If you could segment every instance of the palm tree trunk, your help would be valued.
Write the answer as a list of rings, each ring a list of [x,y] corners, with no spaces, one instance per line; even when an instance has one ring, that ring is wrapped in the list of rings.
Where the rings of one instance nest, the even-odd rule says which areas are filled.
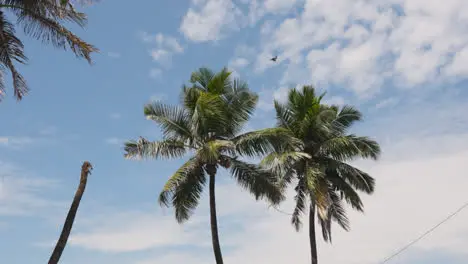
[[[210,219],[211,225],[212,241],[214,254],[215,256],[216,264],[223,264],[223,260],[220,245],[218,233],[217,218],[216,208],[215,191],[215,173],[210,173],[209,184],[209,188],[210,210]]]
[[[49,260],[48,264],[56,264],[58,263],[67,243],[68,238],[71,232],[75,217],[82,197],[86,187],[87,179],[89,173],[92,167],[89,162],[84,162],[82,166],[80,181],[79,185],[77,189],[72,203],[68,213],[61,233],[54,250]]]
[[[309,234],[311,253],[311,263],[314,264],[318,264],[317,249],[316,239],[315,222],[315,203],[311,202],[310,206],[309,219]]]

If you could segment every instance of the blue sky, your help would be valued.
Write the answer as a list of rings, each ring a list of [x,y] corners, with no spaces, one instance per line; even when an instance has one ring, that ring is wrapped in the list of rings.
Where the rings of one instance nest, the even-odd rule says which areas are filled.
[[[143,104],[154,98],[177,104],[180,87],[198,67],[207,66],[217,71],[226,65],[262,96],[257,110],[247,129],[263,128],[274,125],[272,103],[273,98],[281,100],[293,85],[311,84],[328,93],[326,99],[331,103],[356,105],[365,113],[365,121],[355,127],[355,132],[376,138],[384,149],[380,162],[355,161],[356,165],[370,172],[378,180],[375,196],[365,197],[366,215],[350,212],[352,231],[347,233],[335,228],[334,246],[319,244],[322,263],[376,263],[442,219],[466,201],[468,145],[467,89],[468,71],[468,17],[462,11],[468,8],[466,1],[390,0],[386,1],[250,0],[141,1],[133,7],[126,1],[104,1],[83,9],[90,16],[87,30],[76,29],[78,34],[101,49],[101,53],[94,56],[95,64],[90,66],[67,53],[24,38],[30,65],[20,67],[32,90],[20,103],[13,100],[11,88],[0,105],[0,237],[0,254],[6,263],[39,263],[47,260],[57,237],[77,185],[81,163],[89,159],[94,166],[62,263],[123,263],[140,264],[163,263],[213,263],[205,197],[192,220],[182,227],[176,224],[170,209],[159,209],[156,199],[163,183],[182,161],[129,161],[123,159],[122,141],[140,136],[156,139],[160,136],[157,126],[143,118]],[[307,232],[296,233],[289,223],[289,216],[278,213],[237,188],[224,173],[218,187],[220,232],[226,263],[308,263]],[[454,219],[389,263],[467,263],[468,212],[462,212]],[[281,210],[292,211],[291,196]],[[278,55],[278,64],[268,61],[271,55]]]

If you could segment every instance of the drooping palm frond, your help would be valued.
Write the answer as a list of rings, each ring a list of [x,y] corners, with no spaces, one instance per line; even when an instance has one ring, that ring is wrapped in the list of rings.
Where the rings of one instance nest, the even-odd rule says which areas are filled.
[[[185,154],[187,150],[187,146],[182,142],[177,140],[171,139],[164,140],[160,141],[156,141],[152,142],[140,137],[140,140],[132,140],[125,143],[124,151],[125,151],[124,157],[128,159],[139,159],[152,158],[156,159],[161,158],[177,158],[181,157]]]
[[[237,152],[241,155],[246,156],[252,157],[264,155],[268,154],[272,152],[278,152],[284,150],[297,150],[301,148],[302,142],[298,139],[294,137],[292,133],[288,130],[283,128],[269,128],[245,133],[234,138],[232,140],[236,147]]]
[[[333,221],[339,224],[345,231],[349,231],[349,220],[346,214],[346,211],[342,203],[340,198],[334,191],[330,190],[331,191],[327,193],[330,199],[330,203],[327,209],[327,214],[325,218],[319,216],[319,223],[321,224],[324,241],[332,243],[331,223]]]
[[[305,209],[306,207],[308,194],[306,186],[305,179],[302,177],[303,178],[299,178],[298,183],[295,188],[295,190],[296,194],[294,198],[296,203],[291,219],[291,223],[295,226],[296,231],[299,231],[302,225],[301,216],[305,213]]]
[[[338,173],[341,178],[347,182],[354,188],[365,193],[372,194],[375,188],[375,179],[368,174],[344,162],[325,157],[320,157],[321,161],[325,163],[329,169],[334,170]]]
[[[15,34],[15,29],[13,25],[6,18],[4,13],[0,10],[0,66],[4,66],[0,70],[4,70],[5,67],[11,72],[13,81],[14,93],[15,97],[20,101],[29,90],[25,80],[23,77],[16,69],[14,62],[25,63],[27,58],[24,54],[24,46],[20,39],[17,38]],[[0,101],[2,98],[2,96],[5,92],[5,86],[2,78],[0,81]]]
[[[11,12],[17,19],[16,24],[23,27],[25,34],[42,41],[46,44],[50,44],[57,48],[70,49],[77,57],[86,59],[91,64],[91,53],[98,52],[97,48],[81,39],[66,28],[63,24],[69,22],[76,24],[82,27],[86,25],[86,15],[75,10],[72,5],[64,4],[57,0],[1,0],[0,3],[1,20],[3,35],[0,40],[2,59],[1,63],[3,67],[8,68],[12,74],[14,95],[17,100],[21,100],[28,90],[26,82],[22,76],[16,69],[14,65],[14,61],[24,64],[28,61],[23,51],[23,45],[19,39],[15,36],[14,26],[6,20],[4,12]]]
[[[177,183],[175,187],[172,192],[172,206],[174,207],[176,220],[180,223],[182,223],[189,219],[193,212],[193,211],[197,206],[205,185],[206,181],[206,176],[203,169],[199,163],[190,167],[191,169],[185,168],[185,172],[179,172],[186,175],[184,179]]]
[[[232,175],[237,181],[239,185],[247,190],[254,195],[257,200],[262,198],[266,198],[270,202],[273,204],[279,204],[284,198],[284,196],[280,189],[278,185],[278,181],[276,175],[269,171],[257,165],[247,163],[236,158],[224,157],[230,160],[230,170]]]

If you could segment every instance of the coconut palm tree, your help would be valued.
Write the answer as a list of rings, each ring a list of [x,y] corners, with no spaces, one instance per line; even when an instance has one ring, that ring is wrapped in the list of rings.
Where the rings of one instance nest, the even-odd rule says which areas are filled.
[[[80,182],[75,194],[74,198],[66,218],[62,231],[54,249],[53,253],[52,253],[50,258],[48,264],[56,264],[58,263],[67,243],[69,235],[70,235],[75,218],[76,214],[86,187],[88,177],[92,170],[92,166],[90,162],[85,161],[82,166],[81,171]]]
[[[25,64],[28,59],[24,52],[24,46],[21,40],[17,37],[15,25],[22,27],[26,34],[47,44],[51,44],[55,47],[65,49],[70,49],[77,57],[84,58],[91,64],[91,53],[98,51],[95,47],[82,40],[63,25],[68,21],[83,27],[87,23],[86,15],[75,10],[69,1],[57,0],[0,0],[0,64],[3,69],[8,69],[11,74],[14,91],[14,95],[17,100],[21,100],[28,91],[28,86],[25,79],[17,70],[15,63]],[[0,100],[5,92],[5,84],[3,78],[3,71],[0,71]],[[6,13],[13,15],[17,19],[15,23],[10,22]]]
[[[311,252],[311,264],[318,264],[317,253],[315,219],[315,213],[322,228],[322,234],[325,241],[331,242],[331,226],[332,220],[346,230],[349,231],[349,223],[344,206],[343,201],[347,202],[353,208],[359,211],[363,211],[363,204],[357,191],[361,191],[368,194],[373,193],[375,184],[374,180],[370,175],[346,163],[356,158],[366,158],[377,159],[380,153],[380,148],[378,143],[366,137],[357,136],[348,132],[351,126],[362,118],[362,114],[352,106],[328,106],[320,102],[324,95],[317,96],[312,86],[305,86],[300,90],[290,89],[286,103],[274,102],[276,111],[277,126],[288,130],[301,140],[304,146],[300,151],[292,150],[271,153],[262,160],[261,165],[273,170],[281,176],[283,188],[295,181],[295,208],[292,215],[292,223],[298,232],[301,226],[301,217],[309,208],[309,233]]]
[[[246,83],[239,80],[232,80],[229,72],[225,69],[215,74],[210,69],[202,68],[192,74],[190,87],[184,86],[182,92],[181,106],[173,106],[158,102],[149,103],[143,108],[146,118],[154,121],[161,127],[163,134],[162,140],[151,142],[143,138],[127,142],[125,146],[125,158],[180,158],[190,153],[188,160],[168,179],[159,196],[160,205],[167,206],[172,205],[175,209],[175,218],[180,223],[187,221],[197,206],[208,177],[209,185],[209,194],[210,216],[213,250],[217,264],[222,264],[223,260],[218,235],[215,190],[215,181],[221,168],[227,169],[240,186],[251,192],[257,200],[263,198],[274,204],[278,203],[284,198],[278,186],[276,176],[268,171],[241,159],[241,157],[253,157],[266,154],[284,148],[299,148],[300,142],[292,137],[287,129],[281,128],[272,128],[244,133],[240,133],[254,111],[258,99],[257,95],[250,91]]]

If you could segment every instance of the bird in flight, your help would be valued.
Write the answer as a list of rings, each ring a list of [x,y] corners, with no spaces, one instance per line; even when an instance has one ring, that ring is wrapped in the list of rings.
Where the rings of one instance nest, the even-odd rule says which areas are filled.
[[[278,57],[279,56],[274,56],[276,57],[271,58],[271,61],[276,62]]]

